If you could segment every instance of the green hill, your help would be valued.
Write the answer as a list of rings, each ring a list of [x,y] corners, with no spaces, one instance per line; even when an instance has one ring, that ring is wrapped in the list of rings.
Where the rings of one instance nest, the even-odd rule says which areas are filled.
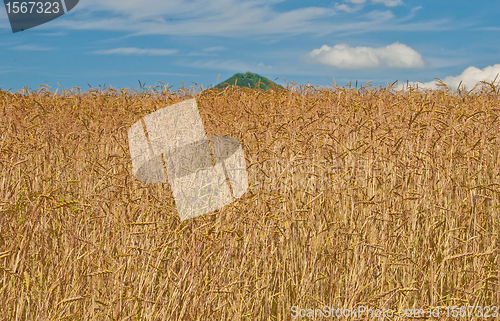
[[[237,73],[228,79],[220,83],[213,88],[216,89],[223,89],[231,85],[235,85],[238,87],[255,88],[259,88],[262,90],[267,90],[273,88],[279,88],[283,89],[282,86],[275,83],[264,77],[254,73],[248,72],[244,74],[240,73]]]

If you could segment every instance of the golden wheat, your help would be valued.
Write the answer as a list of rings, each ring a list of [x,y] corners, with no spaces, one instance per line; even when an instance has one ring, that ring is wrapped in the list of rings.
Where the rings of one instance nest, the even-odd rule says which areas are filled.
[[[55,93],[44,87],[35,92],[0,92],[0,320],[291,320],[293,308],[308,309],[370,307],[374,309],[429,309],[457,306],[500,306],[500,241],[499,214],[500,198],[500,101],[496,87],[476,92],[453,93],[448,90],[396,92],[390,88],[322,88],[292,84],[294,90],[262,91],[243,89],[198,92],[194,89],[171,92],[168,88],[137,92],[109,89]],[[145,184],[137,181],[132,173],[127,137],[127,129],[147,113],[195,96],[208,135],[228,135],[240,139],[246,156],[250,186],[243,198],[212,214],[180,222],[168,184]]]

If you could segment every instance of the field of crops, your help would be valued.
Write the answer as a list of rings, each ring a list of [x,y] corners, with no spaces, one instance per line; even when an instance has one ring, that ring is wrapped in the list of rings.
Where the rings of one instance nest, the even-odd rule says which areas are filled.
[[[390,88],[320,88],[294,85],[286,89],[266,92],[249,89],[201,92],[194,89],[171,92],[168,88],[134,91],[107,89],[55,92],[43,87],[37,91],[13,93],[0,90],[0,320],[311,320],[327,307],[346,309],[364,308],[394,310],[394,320],[409,319],[395,314],[402,308],[439,312],[442,320],[453,306],[479,306],[486,317],[486,307],[500,306],[500,94],[493,85],[470,93],[447,90],[398,92]],[[128,127],[149,113],[188,98],[196,98],[207,134],[233,136],[243,144],[250,186],[242,198],[211,214],[180,222],[169,184],[143,184],[133,176],[127,136]],[[347,320],[380,320],[376,316],[356,315]]]

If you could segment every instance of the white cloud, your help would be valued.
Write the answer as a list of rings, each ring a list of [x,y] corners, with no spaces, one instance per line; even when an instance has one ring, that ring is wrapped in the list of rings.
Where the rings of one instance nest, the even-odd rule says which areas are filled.
[[[400,0],[372,0],[372,3],[381,3],[388,7],[392,7],[400,5],[401,5],[404,3]]]
[[[80,75],[87,77],[127,77],[132,75],[136,76],[137,75],[147,75],[168,76],[179,76],[192,77],[196,75],[184,73],[175,73],[155,71],[127,71],[105,70],[100,70],[91,70],[83,71]]]
[[[240,72],[243,70],[248,70],[246,71],[252,70],[254,66],[247,63],[235,60],[227,60],[213,59],[209,60],[201,59],[203,60],[187,61],[180,61],[177,63],[179,66],[183,66],[193,68],[205,69],[214,70],[219,70],[236,71]]]
[[[365,4],[366,0],[347,0],[347,2],[357,5],[359,5],[354,8],[347,6],[349,5],[343,4],[335,4],[335,8],[338,10],[343,10],[349,12],[353,12],[358,10],[363,7],[361,5]],[[388,7],[392,7],[396,6],[401,5],[403,4],[402,0],[371,0],[372,5],[373,4],[382,4]]]
[[[8,67],[4,67],[0,66],[0,74],[13,72],[13,70],[9,69],[6,68]],[[1,89],[1,85],[0,87]]]
[[[60,31],[56,32],[37,32],[36,35],[39,36],[64,36],[68,34],[68,33],[63,31]]]
[[[482,81],[488,82],[492,82],[496,78],[495,84],[500,84],[500,63],[492,66],[488,66],[481,70],[481,69],[471,66],[464,70],[461,75],[457,76],[449,76],[443,79],[442,82],[452,89],[456,90],[460,83],[460,87],[469,90],[473,88]],[[416,82],[408,82],[409,86],[414,87],[418,86],[418,88],[425,89],[438,89],[438,80],[434,80],[429,82],[424,83]],[[398,89],[406,88],[407,84],[399,84]]]
[[[99,54],[109,54],[130,55],[148,55],[161,56],[174,54],[178,52],[178,50],[172,49],[144,49],[133,47],[121,47],[123,48],[118,48],[103,50],[95,51],[92,53]]]
[[[365,15],[371,20],[378,20],[376,21],[388,20],[394,18],[394,16],[392,12],[388,10],[386,11],[380,11],[376,10],[368,13]]]
[[[263,63],[262,62],[257,65],[257,66],[264,69],[271,69],[272,67],[271,65],[267,66]]]
[[[361,8],[362,10],[362,6],[359,5],[351,7],[346,4],[335,4],[335,10],[340,11],[344,11],[350,13],[352,13],[360,10]]]
[[[356,0],[332,7],[328,5],[313,7],[305,7],[287,11],[274,10],[273,5],[285,0],[165,0],[149,0],[145,2],[134,0],[87,0],[79,3],[78,9],[63,19],[58,19],[38,27],[39,30],[84,30],[115,31],[128,33],[128,36],[159,35],[203,36],[208,35],[238,38],[251,35],[296,35],[310,33],[320,35],[335,34],[344,36],[353,33],[361,33],[379,31],[407,31],[412,32],[452,30],[464,26],[457,23],[451,23],[449,19],[430,20],[408,23],[415,14],[415,7],[409,15],[389,20],[367,20],[364,15],[353,16],[348,22],[330,18],[340,11],[356,12],[366,6],[367,1]]]
[[[403,44],[397,42],[385,47],[376,48],[368,47],[350,47],[346,44],[341,44],[331,47],[324,45],[319,49],[315,49],[307,55],[310,61],[336,67],[342,69],[351,69],[374,68],[382,67],[391,68],[419,68],[424,67],[424,63],[420,54],[413,49]]]
[[[44,47],[36,45],[21,45],[13,47],[13,49],[25,51],[49,51],[53,50],[52,48]]]
[[[146,2],[134,0],[88,0],[78,5],[79,11],[72,16],[74,20],[64,19],[55,20],[49,25],[53,28],[61,28],[95,30],[111,30],[132,32],[136,35],[154,34],[183,35],[226,35],[230,34],[241,37],[242,33],[249,34],[268,34],[318,32],[317,20],[335,16],[335,9],[327,7],[306,7],[284,12],[274,11],[271,6],[283,0],[179,0],[150,0]]]
[[[214,47],[211,47],[203,49],[203,51],[210,52],[217,51],[221,51],[226,50],[226,47],[222,46],[218,46]]]

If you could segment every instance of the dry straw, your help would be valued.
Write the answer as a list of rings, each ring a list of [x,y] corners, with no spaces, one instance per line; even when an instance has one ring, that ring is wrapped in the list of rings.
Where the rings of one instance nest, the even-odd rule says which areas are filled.
[[[393,88],[322,88],[292,84],[285,90],[263,92],[249,89],[227,89],[223,92],[186,89],[172,93],[167,86],[133,91],[109,89],[74,90],[56,94],[43,86],[38,91],[19,93],[0,91],[0,278],[1,320],[290,320],[293,306],[312,309],[327,306],[342,308],[368,307],[394,310],[460,306],[499,306],[500,115],[499,92],[494,85],[472,92],[454,92],[448,89],[396,92]],[[243,198],[211,214],[180,223],[169,184],[144,184],[134,179],[127,142],[127,128],[145,115],[165,106],[195,97],[208,135],[229,135],[240,140],[247,158],[250,188]]]

